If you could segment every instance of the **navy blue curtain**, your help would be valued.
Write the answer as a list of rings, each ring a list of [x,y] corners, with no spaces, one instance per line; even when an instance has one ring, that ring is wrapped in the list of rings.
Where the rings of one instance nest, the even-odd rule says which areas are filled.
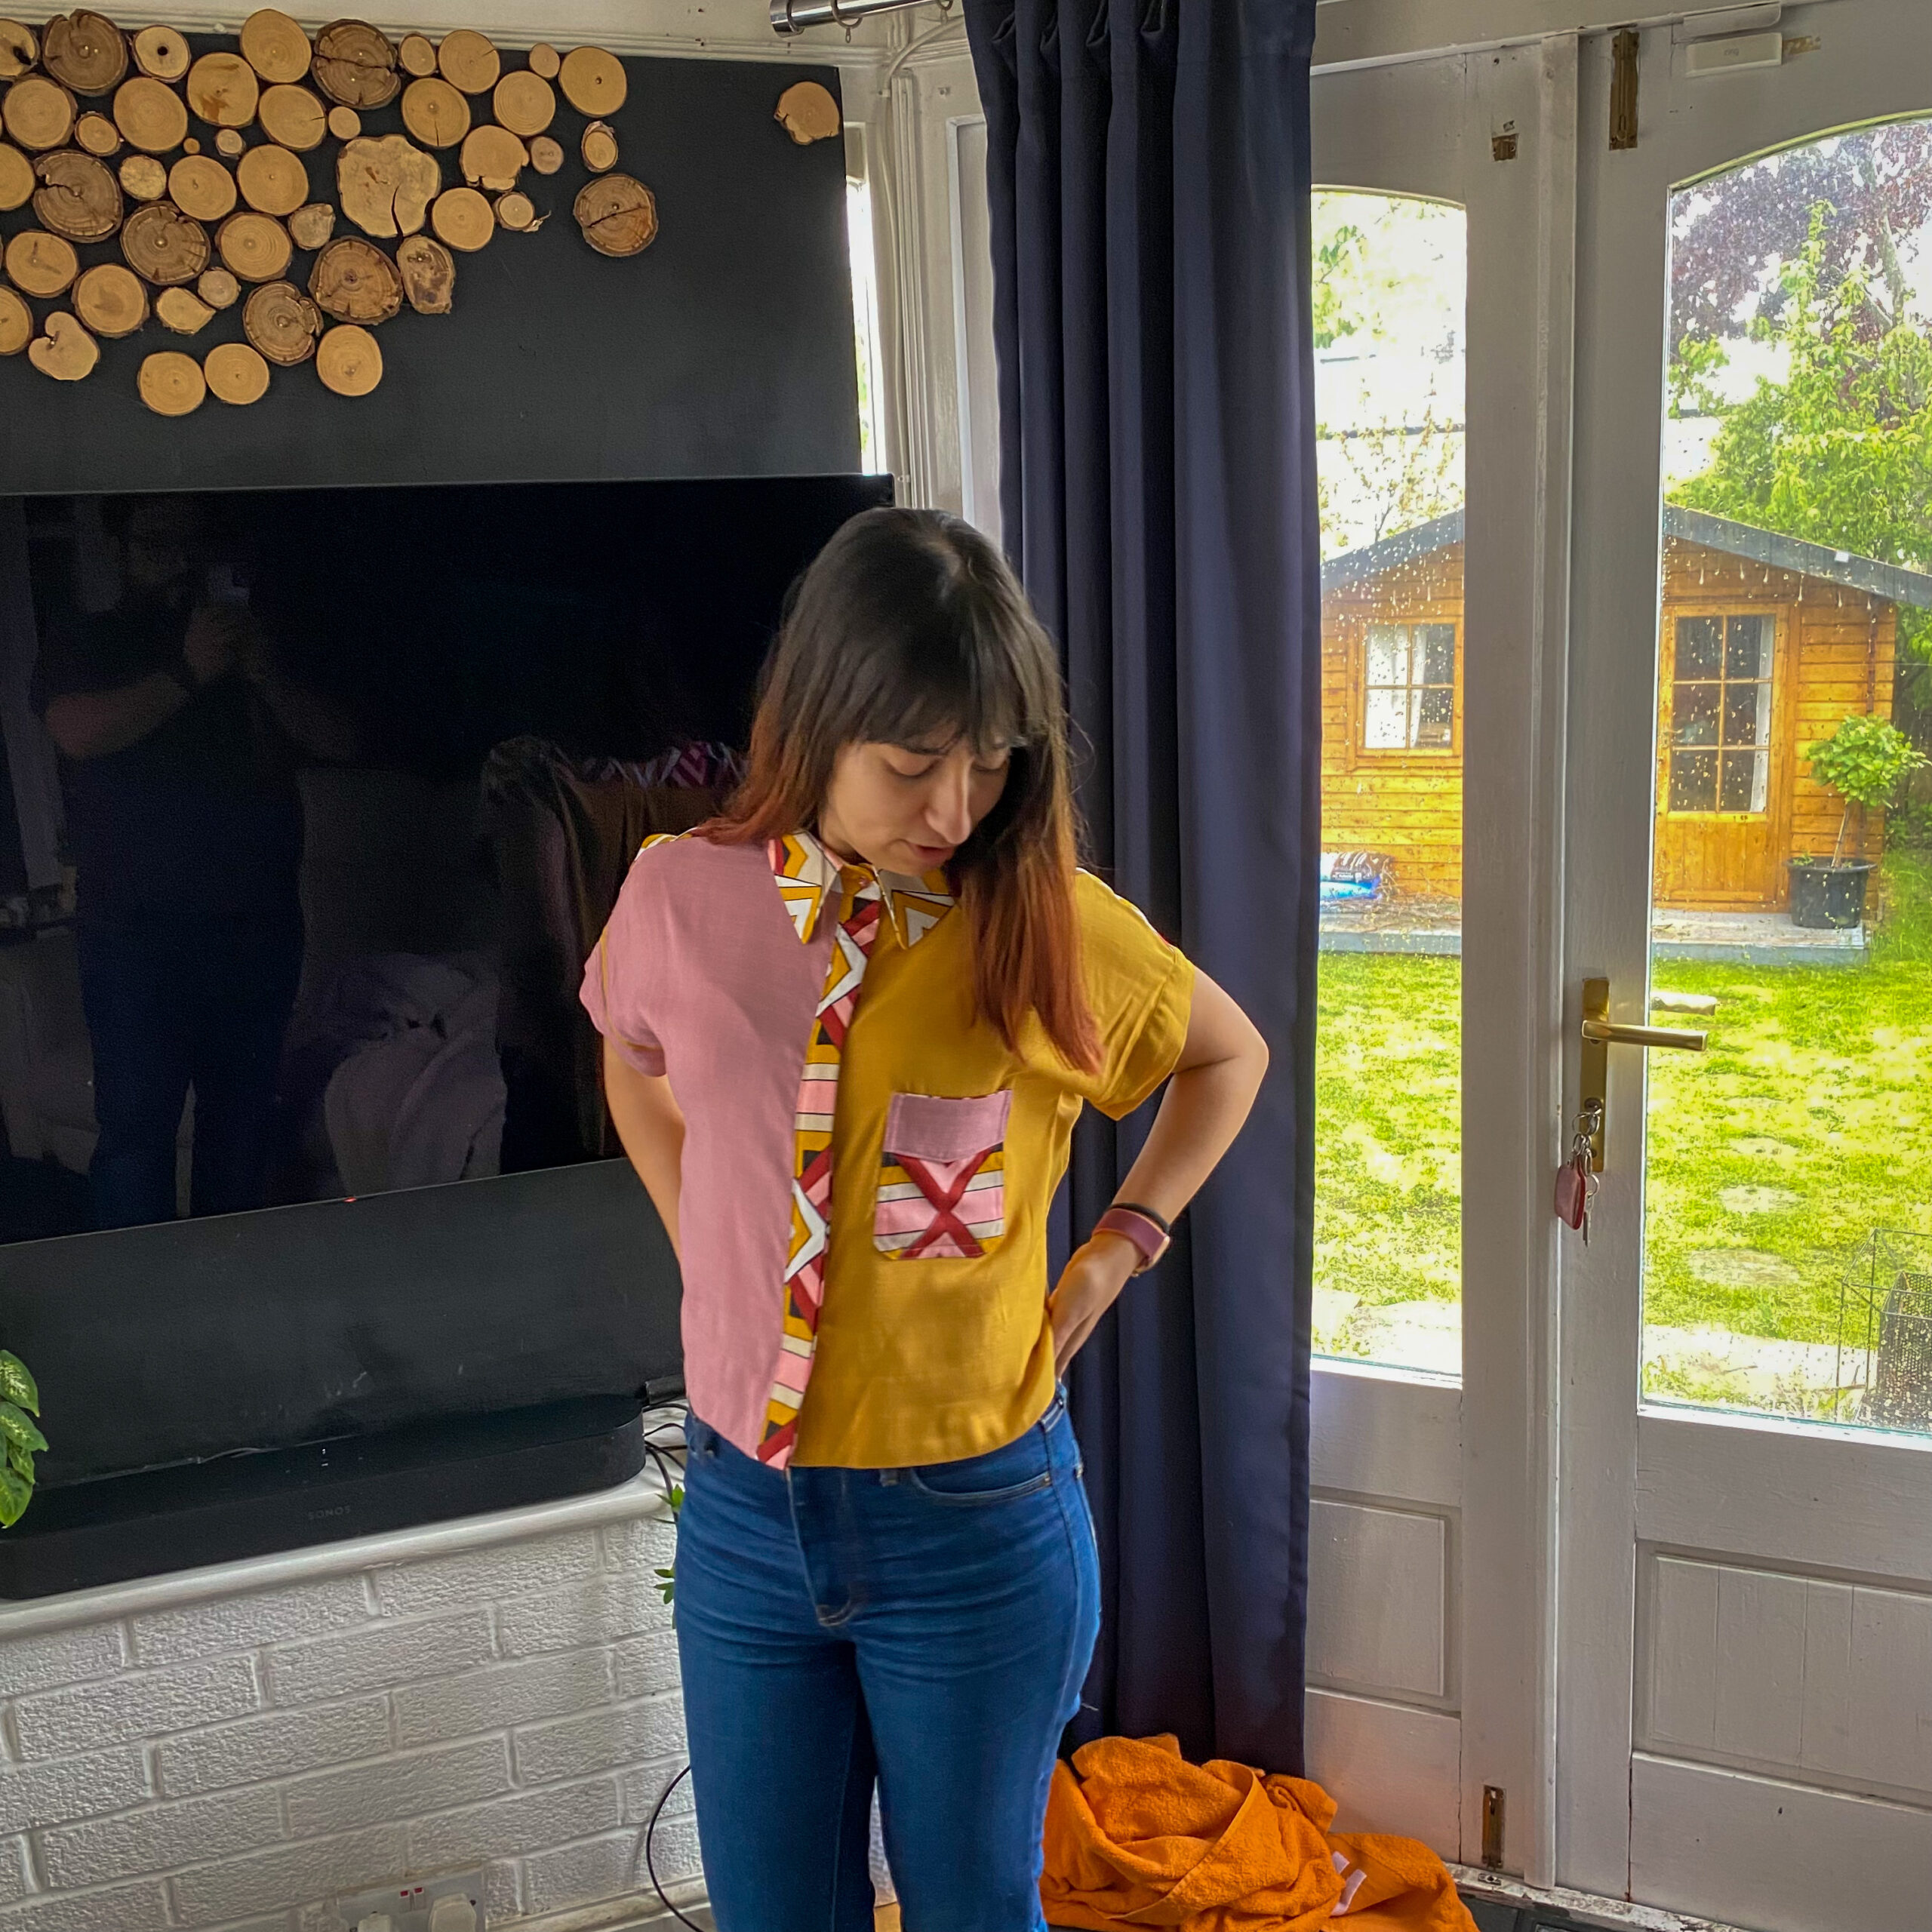
[[[1315,0],[966,0],[965,16],[988,122],[1004,541],[1040,614],[1061,642],[1082,758],[1081,799],[1096,863],[1254,1017],[1272,1048],[1271,1072],[1247,1131],[1191,1211],[1162,1268],[1135,1284],[1074,1367],[1072,1390],[1100,1535],[1105,1629],[1078,1734],[1177,1732],[1186,1749],[1300,1772],[1308,1516],[1308,1417],[1320,701],[1318,551],[1310,334],[1309,76]],[[1083,1126],[1063,1205],[1068,1226],[1082,1233],[1112,1197],[1141,1130]]]

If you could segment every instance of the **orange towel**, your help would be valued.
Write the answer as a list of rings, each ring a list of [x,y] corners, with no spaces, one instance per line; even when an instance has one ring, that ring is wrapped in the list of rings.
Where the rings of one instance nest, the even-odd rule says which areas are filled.
[[[1183,1759],[1175,1737],[1106,1738],[1087,1746],[1054,1770],[1047,1817],[1042,1902],[1050,1924],[1068,1927],[1170,1927],[1191,1932],[1312,1932],[1334,1924],[1349,1932],[1476,1932],[1441,1860],[1419,1842],[1390,1836],[1329,1833],[1337,1806],[1318,1785],[1220,1760],[1196,1767]]]

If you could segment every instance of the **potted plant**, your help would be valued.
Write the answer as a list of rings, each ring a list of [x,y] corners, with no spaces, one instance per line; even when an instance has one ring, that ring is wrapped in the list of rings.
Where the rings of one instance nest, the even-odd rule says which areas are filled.
[[[34,1378],[23,1363],[10,1352],[0,1349],[0,1530],[11,1527],[24,1513],[32,1497],[35,1480],[34,1457],[48,1445],[32,1418],[38,1414],[38,1395]]]
[[[1794,924],[1807,928],[1854,928],[1863,921],[1869,874],[1875,866],[1864,857],[1866,822],[1869,811],[1888,805],[1902,777],[1928,761],[1890,721],[1875,715],[1846,716],[1831,737],[1811,744],[1806,752],[1814,778],[1839,792],[1844,801],[1838,837],[1829,860],[1814,854],[1789,860],[1791,883],[1791,915]],[[1842,854],[1854,807],[1859,813],[1857,857],[1847,861]]]

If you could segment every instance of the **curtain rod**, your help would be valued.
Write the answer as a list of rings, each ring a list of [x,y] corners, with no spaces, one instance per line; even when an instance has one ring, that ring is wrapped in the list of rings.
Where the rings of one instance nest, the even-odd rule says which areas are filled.
[[[796,35],[816,26],[838,25],[849,29],[860,21],[877,14],[900,11],[925,3],[925,0],[770,0],[769,19],[773,30],[781,35]]]

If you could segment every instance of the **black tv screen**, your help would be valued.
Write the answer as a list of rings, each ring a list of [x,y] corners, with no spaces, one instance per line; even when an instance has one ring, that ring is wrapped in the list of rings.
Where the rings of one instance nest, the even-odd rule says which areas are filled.
[[[437,1185],[614,1156],[596,1079],[596,1042],[575,1001],[580,968],[641,835],[700,823],[729,789],[786,588],[841,522],[891,497],[889,478],[827,478],[16,499],[1,509],[0,574],[15,577],[0,614],[0,705],[11,783],[0,788],[0,1110],[6,1134],[0,1242]]]

